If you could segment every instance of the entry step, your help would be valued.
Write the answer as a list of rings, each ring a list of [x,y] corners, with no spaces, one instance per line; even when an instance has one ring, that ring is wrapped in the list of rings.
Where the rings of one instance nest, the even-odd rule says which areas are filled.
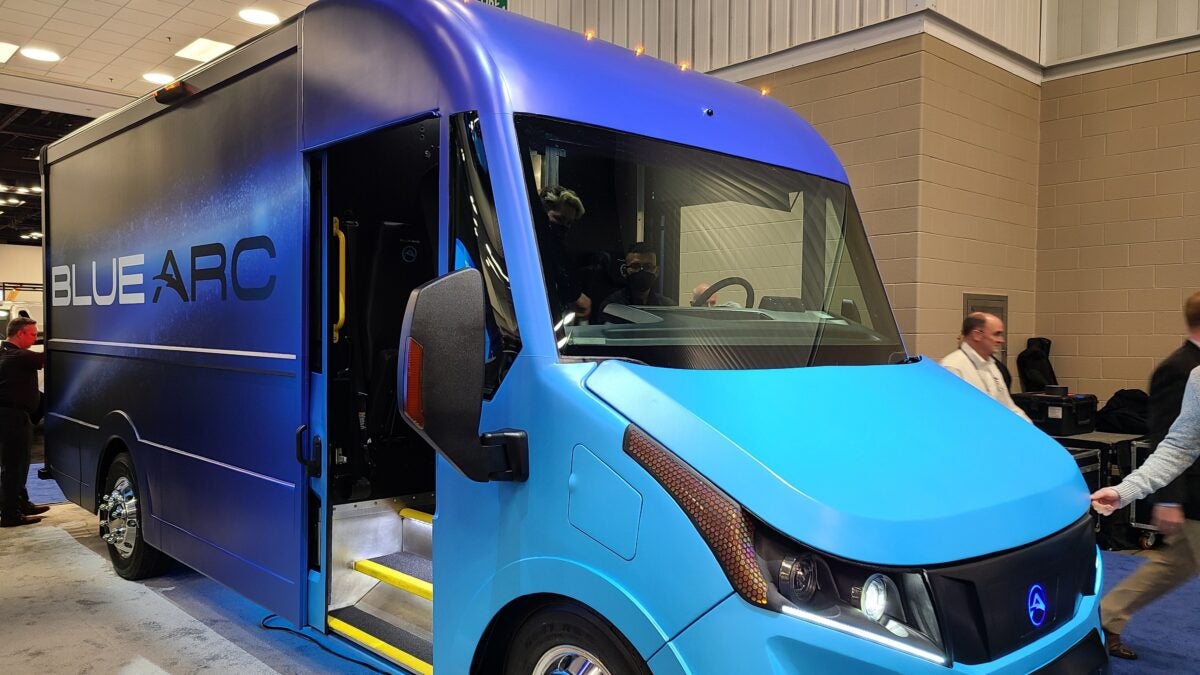
[[[373,615],[354,607],[347,607],[328,613],[327,622],[329,627],[340,634],[400,664],[406,668],[422,675],[432,675],[433,646],[431,641],[424,639]]]
[[[419,555],[402,551],[371,559],[356,561],[353,565],[354,570],[409,593],[433,601],[432,561]]]

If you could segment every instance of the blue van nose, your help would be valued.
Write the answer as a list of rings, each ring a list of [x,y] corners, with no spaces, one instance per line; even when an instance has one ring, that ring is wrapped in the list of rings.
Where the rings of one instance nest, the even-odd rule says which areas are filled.
[[[895,565],[927,565],[957,561],[1018,547],[1057,532],[1078,519],[1088,509],[1088,492],[1072,458],[1058,443],[992,400],[931,362],[897,365],[735,371],[662,369],[608,360],[591,373],[586,386],[769,525],[810,546],[856,561]]]

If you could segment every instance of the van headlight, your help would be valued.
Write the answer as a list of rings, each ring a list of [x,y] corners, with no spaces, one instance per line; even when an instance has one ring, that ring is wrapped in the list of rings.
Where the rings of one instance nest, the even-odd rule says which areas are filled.
[[[941,665],[948,664],[928,584],[923,569],[889,569],[845,561],[807,547],[773,530],[636,426],[628,426],[624,437],[623,448],[664,487],[692,522],[713,553],[734,590],[750,604],[865,639]]]
[[[889,615],[895,615],[899,613],[900,603],[899,594],[895,583],[889,577],[876,573],[869,577],[862,588],[860,602],[860,608],[865,615],[874,621],[879,622]]]

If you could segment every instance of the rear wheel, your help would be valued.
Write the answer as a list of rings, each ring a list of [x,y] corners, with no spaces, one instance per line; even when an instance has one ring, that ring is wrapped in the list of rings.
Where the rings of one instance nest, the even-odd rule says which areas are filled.
[[[527,617],[517,630],[509,649],[504,670],[505,675],[649,675],[650,671],[642,658],[623,636],[604,619],[584,607],[565,603],[538,609]]]
[[[161,573],[169,559],[145,542],[142,535],[142,510],[140,502],[138,484],[131,455],[125,451],[114,458],[105,478],[105,490],[101,497],[98,510],[101,537],[108,545],[108,550],[115,570],[120,577],[131,580],[143,579]]]

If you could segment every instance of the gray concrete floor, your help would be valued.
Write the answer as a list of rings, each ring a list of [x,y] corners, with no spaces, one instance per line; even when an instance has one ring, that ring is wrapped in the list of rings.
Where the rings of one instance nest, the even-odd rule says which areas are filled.
[[[366,673],[371,671],[325,652],[298,636],[260,628],[259,622],[268,612],[200,574],[179,565],[160,577],[140,582],[125,581],[113,573],[106,548],[97,535],[96,516],[72,504],[54,504],[44,520],[37,525],[0,529],[0,673],[121,673]]]

